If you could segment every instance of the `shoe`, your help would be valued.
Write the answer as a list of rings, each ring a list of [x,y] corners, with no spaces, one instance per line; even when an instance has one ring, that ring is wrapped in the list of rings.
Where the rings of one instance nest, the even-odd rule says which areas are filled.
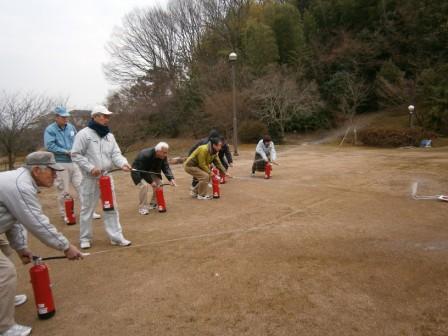
[[[203,196],[199,195],[197,197],[198,200],[212,200],[213,198],[212,196],[208,195]]]
[[[139,208],[139,214],[142,215],[147,215],[149,214],[149,210],[145,208],[141,208],[140,210]]]
[[[81,241],[80,244],[80,248],[83,249],[87,249],[91,248],[91,243],[88,241]]]
[[[32,328],[30,327],[25,326],[17,324],[15,324],[6,331],[1,334],[1,336],[27,336],[31,334]]]
[[[27,296],[24,294],[20,294],[15,296],[15,305],[16,307],[21,305],[25,303],[27,300]]]
[[[132,242],[124,238],[120,241],[115,241],[111,240],[111,244],[114,246],[120,246],[124,247],[129,246],[133,243]]]
[[[149,206],[149,210],[157,209],[157,204],[153,203],[152,202]]]
[[[100,219],[101,217],[101,215],[95,212],[94,211],[92,218],[95,219]]]

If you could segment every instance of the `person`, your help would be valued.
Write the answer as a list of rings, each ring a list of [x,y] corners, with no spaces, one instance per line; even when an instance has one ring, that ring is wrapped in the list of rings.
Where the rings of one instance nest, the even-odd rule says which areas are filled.
[[[68,220],[65,213],[64,199],[70,194],[70,184],[74,187],[79,197],[80,191],[80,187],[82,179],[82,175],[77,165],[72,163],[71,155],[71,151],[77,130],[72,124],[67,121],[70,115],[65,107],[57,106],[54,111],[56,115],[55,117],[55,121],[46,128],[44,134],[44,144],[46,149],[54,154],[57,163],[59,163],[64,169],[63,171],[57,172],[57,177],[55,183],[55,185],[58,191],[58,203],[61,216],[64,220],[64,222],[68,224]],[[101,218],[101,216],[94,212],[93,217],[95,219]]]
[[[53,153],[39,151],[30,154],[26,157],[24,166],[15,170],[0,173],[0,234],[5,234],[10,245],[17,253],[24,264],[29,263],[34,256],[27,246],[27,231],[38,238],[41,242],[54,249],[62,251],[69,260],[83,259],[79,250],[68,241],[50,222],[48,217],[44,215],[42,208],[37,196],[40,187],[51,188],[56,178],[56,171],[60,171],[64,168],[56,162]],[[0,252],[0,335],[7,336],[25,336],[31,334],[31,327],[16,324],[14,317],[15,294],[17,279],[16,271],[13,264],[3,251]]]
[[[222,147],[218,155],[220,160],[222,164],[226,170],[227,171],[229,167],[233,167],[233,158],[228,144],[224,136],[221,136],[220,138],[222,142]]]
[[[131,176],[134,183],[140,188],[139,199],[139,213],[142,215],[147,215],[150,209],[154,209],[157,208],[155,193],[156,188],[162,184],[161,175],[162,171],[172,186],[176,186],[174,176],[170,168],[167,158],[169,146],[166,142],[160,142],[153,148],[146,148],[139,152],[132,165],[133,169],[142,171],[132,171]],[[150,203],[148,205],[148,194],[151,185],[153,192]],[[141,172],[143,171],[148,171],[152,173]]]
[[[265,135],[258,143],[256,147],[255,156],[254,161],[252,167],[252,176],[254,176],[256,171],[265,171],[265,166],[267,162],[275,162],[277,158],[275,147],[274,143],[269,135]]]
[[[105,106],[99,105],[93,108],[91,114],[91,119],[86,127],[79,132],[76,136],[72,150],[72,159],[81,169],[83,176],[83,181],[80,188],[81,196],[80,227],[80,248],[85,249],[90,248],[92,243],[92,215],[97,204],[100,193],[98,181],[99,177],[106,171],[111,170],[115,165],[126,172],[130,172],[131,168],[127,160],[122,154],[113,134],[110,131],[108,125],[110,117],[112,113]],[[131,245],[131,241],[124,238],[118,212],[112,176],[110,175],[115,209],[103,213],[105,229],[112,245],[125,246]]]
[[[207,144],[213,138],[219,138],[221,137],[219,133],[216,129],[212,129],[207,137],[201,139],[189,149],[188,153],[188,157],[200,146]]]
[[[184,166],[185,171],[199,181],[198,184],[192,188],[191,195],[200,200],[208,200],[212,199],[212,196],[208,194],[208,184],[212,176],[213,178],[213,173],[210,168],[210,164],[214,164],[222,174],[229,176],[219,159],[218,153],[222,146],[222,141],[218,138],[211,138],[207,144],[199,146],[186,160]]]

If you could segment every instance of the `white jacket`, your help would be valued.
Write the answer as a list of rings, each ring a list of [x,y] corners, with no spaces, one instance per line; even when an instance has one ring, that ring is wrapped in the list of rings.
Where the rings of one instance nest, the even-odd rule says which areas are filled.
[[[69,248],[69,242],[50,222],[48,217],[43,214],[42,208],[37,197],[38,188],[33,179],[29,170],[22,168],[16,170],[0,173],[0,234],[5,233],[13,249],[20,250],[27,247],[27,230],[39,239],[43,243],[55,249],[63,251]]]
[[[270,144],[267,148],[265,145],[263,141],[264,140],[260,140],[257,145],[256,148],[256,153],[258,153],[264,159],[262,160],[268,161],[268,156],[267,158],[268,154],[270,158],[270,161],[276,161],[276,153],[275,146],[273,142],[274,141],[270,141]]]
[[[110,170],[115,166],[120,168],[124,165],[128,163],[127,159],[123,156],[119,147],[112,133],[107,134],[103,139],[93,129],[86,127],[77,133],[72,149],[72,161],[79,165],[84,176],[90,178],[96,178],[91,175],[91,169],[96,168],[103,170]]]

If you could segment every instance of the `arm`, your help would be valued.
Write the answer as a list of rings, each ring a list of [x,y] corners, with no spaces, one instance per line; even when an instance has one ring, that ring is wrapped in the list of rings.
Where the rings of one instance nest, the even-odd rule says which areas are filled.
[[[51,127],[47,127],[44,134],[44,145],[47,150],[54,153],[61,153],[66,154],[70,151],[58,145],[56,139],[56,135],[53,130],[49,128]]]
[[[226,144],[224,154],[228,163],[231,164],[233,163],[233,159],[230,151],[230,147]]]
[[[224,174],[226,174],[226,171],[220,160],[218,155],[216,155],[213,161],[214,165]]]
[[[259,142],[257,145],[256,149],[256,153],[260,154],[263,160],[267,162],[268,160],[268,159],[263,149],[263,143],[264,142],[260,141]]]
[[[91,172],[95,167],[94,165],[90,163],[86,157],[84,156],[86,152],[88,146],[87,139],[84,135],[82,131],[76,135],[72,150],[72,161],[76,163],[80,168],[82,170],[88,174],[92,173]]]
[[[112,134],[111,138],[113,142],[113,147],[111,155],[111,158],[114,165],[120,168],[121,168],[126,165],[130,166],[127,160],[122,154],[120,149],[116,141],[114,136]]]
[[[162,170],[167,179],[170,181],[174,179],[174,176],[168,163],[168,162],[167,158],[165,158],[162,163]]]
[[[35,191],[26,186],[22,187],[17,183],[17,188],[7,200],[7,207],[11,213],[17,220],[21,224],[16,224],[6,233],[12,247],[16,250],[21,250],[27,247],[27,241],[25,229],[29,231],[39,239],[43,243],[48,246],[61,251],[67,250],[70,246],[68,241],[49,221],[48,217],[43,214],[42,208],[39,202]]]

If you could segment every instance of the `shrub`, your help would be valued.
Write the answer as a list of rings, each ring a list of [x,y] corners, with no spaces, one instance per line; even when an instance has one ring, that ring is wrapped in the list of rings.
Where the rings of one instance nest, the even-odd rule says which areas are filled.
[[[238,132],[240,141],[244,143],[252,143],[256,142],[261,139],[264,135],[268,133],[268,130],[265,124],[260,121],[256,120],[246,120],[241,123]]]
[[[436,134],[432,132],[428,132],[421,128],[393,129],[367,128],[362,130],[358,131],[359,140],[365,145],[379,147],[390,147],[415,146],[419,146],[422,139],[432,139],[436,138]]]

